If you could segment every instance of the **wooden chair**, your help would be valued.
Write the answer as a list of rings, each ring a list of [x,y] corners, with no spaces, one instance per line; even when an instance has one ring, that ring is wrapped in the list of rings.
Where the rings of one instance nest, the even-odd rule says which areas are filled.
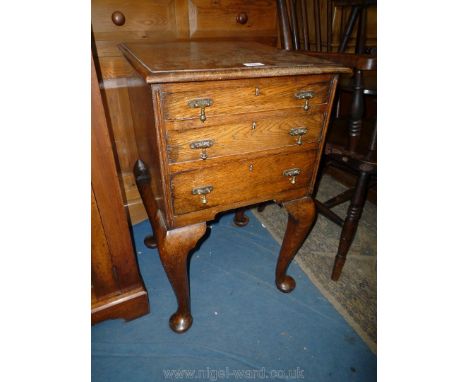
[[[364,83],[364,72],[377,71],[377,57],[359,54],[365,52],[365,38],[366,6],[375,5],[376,0],[328,0],[327,43],[327,50],[331,49],[330,14],[330,8],[335,5],[344,7],[349,5],[352,9],[339,46],[339,52],[321,52],[320,29],[318,0],[313,0],[316,32],[316,45],[318,52],[311,52],[308,35],[307,14],[307,5],[311,3],[304,0],[277,0],[280,33],[282,46],[286,50],[301,50],[306,54],[340,63],[354,69],[354,74],[351,80],[340,81],[340,87],[342,91],[350,91],[352,95],[351,109],[348,123],[348,140],[347,145],[342,146],[328,142],[325,147],[323,161],[323,167],[334,166],[357,175],[357,180],[355,186],[325,202],[316,201],[317,211],[342,227],[340,241],[331,277],[335,281],[339,279],[350,247],[354,239],[366,198],[369,186],[375,183],[377,168],[376,155],[377,131],[375,122],[369,145],[365,153],[358,152],[364,113],[364,96],[370,95],[377,96],[376,85]],[[357,54],[351,54],[343,53],[346,49],[351,33],[357,22],[358,28],[356,50]],[[330,209],[349,200],[351,201],[344,220]],[[303,20],[301,32],[298,27],[298,19]],[[298,8],[301,14],[299,19],[297,13]]]
[[[339,53],[344,53],[348,44],[355,26],[357,25],[357,39],[355,49],[355,54],[361,54],[365,53],[365,36],[367,20],[367,8],[370,6],[377,6],[377,0],[327,0],[327,52],[332,52],[332,38],[333,14],[333,10],[335,7],[339,7],[343,9],[350,8],[349,16],[343,31],[342,34],[338,50]],[[316,24],[319,23],[316,19]]]

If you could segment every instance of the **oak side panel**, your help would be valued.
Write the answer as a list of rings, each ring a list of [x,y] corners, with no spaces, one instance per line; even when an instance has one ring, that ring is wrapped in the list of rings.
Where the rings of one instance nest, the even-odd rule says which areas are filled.
[[[92,99],[91,156],[91,165],[92,185],[96,201],[100,214],[109,250],[112,254],[113,267],[118,275],[119,286],[121,290],[135,286],[141,286],[141,281],[139,275],[127,217],[121,192],[113,150],[107,128],[107,124],[96,74],[93,65],[92,72]]]
[[[102,91],[104,96],[105,106],[108,112],[110,127],[112,131],[113,141],[118,160],[119,174],[123,185],[125,205],[128,211],[132,224],[136,224],[147,219],[147,216],[137,189],[133,175],[133,165],[138,157],[138,152],[134,129],[134,123],[128,87],[128,83],[132,80],[130,76],[125,78],[114,78],[103,81]],[[130,75],[134,75],[134,70],[130,67]]]
[[[119,290],[119,285],[113,274],[112,265],[111,254],[107,245],[107,241],[99,212],[93,191],[92,189],[91,198],[91,275],[93,294],[95,299],[98,299],[110,294],[114,293]]]

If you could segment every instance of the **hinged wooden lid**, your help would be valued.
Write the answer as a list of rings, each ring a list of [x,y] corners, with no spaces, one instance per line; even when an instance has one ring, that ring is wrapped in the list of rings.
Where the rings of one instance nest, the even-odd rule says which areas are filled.
[[[119,47],[127,59],[140,75],[144,77],[148,83],[157,83],[218,80],[248,78],[300,75],[327,73],[351,73],[350,69],[337,64],[296,52],[280,50],[270,46],[254,42],[172,42],[168,43],[136,43],[120,44]]]

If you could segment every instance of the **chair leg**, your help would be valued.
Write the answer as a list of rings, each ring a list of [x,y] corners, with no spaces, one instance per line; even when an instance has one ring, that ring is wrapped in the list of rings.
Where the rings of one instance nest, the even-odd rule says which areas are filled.
[[[350,113],[350,117],[348,127],[348,150],[352,152],[356,152],[360,137],[361,133],[362,124],[362,120],[364,113],[364,100],[362,90],[362,71],[356,70],[354,77],[353,94]]]
[[[351,188],[334,197],[323,203],[323,205],[327,208],[332,208],[338,205],[346,202],[351,199],[354,194],[355,190],[354,188]]]
[[[341,234],[339,245],[332,272],[331,279],[337,281],[340,276],[345,263],[347,254],[355,236],[366,198],[370,174],[366,172],[361,172],[356,185],[355,192],[351,200]]]
[[[327,207],[322,203],[316,199],[314,199],[314,201],[316,205],[317,212],[324,216],[336,224],[342,227],[343,227],[344,221],[343,219],[330,209]]]

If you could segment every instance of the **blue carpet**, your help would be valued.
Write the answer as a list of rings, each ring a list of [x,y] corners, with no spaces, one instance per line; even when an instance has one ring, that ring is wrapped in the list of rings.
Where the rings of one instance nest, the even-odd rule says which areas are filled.
[[[376,381],[376,357],[353,330],[320,293],[294,261],[288,271],[296,279],[297,287],[291,294],[284,294],[275,289],[274,274],[279,245],[248,210],[250,224],[241,229],[232,224],[233,214],[227,214],[211,225],[211,232],[191,257],[190,274],[193,327],[182,335],[174,334],[168,327],[168,318],[176,309],[176,300],[156,252],[145,247],[142,240],[150,231],[149,223],[145,221],[133,227],[141,273],[149,294],[151,313],[128,323],[121,320],[111,320],[92,326],[92,381],[97,382],[129,382],[194,379],[216,381],[231,380],[278,379],[290,375],[289,380],[354,382]]]

